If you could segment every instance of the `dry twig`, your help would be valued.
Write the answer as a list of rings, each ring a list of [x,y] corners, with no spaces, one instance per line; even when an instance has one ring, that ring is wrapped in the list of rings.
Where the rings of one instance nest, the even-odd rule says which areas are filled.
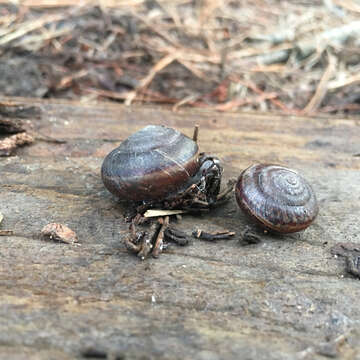
[[[328,65],[323,75],[313,96],[310,101],[304,109],[303,113],[308,115],[314,113],[320,106],[322,101],[326,95],[328,88],[327,86],[329,81],[334,74],[336,67],[336,58],[328,52]]]

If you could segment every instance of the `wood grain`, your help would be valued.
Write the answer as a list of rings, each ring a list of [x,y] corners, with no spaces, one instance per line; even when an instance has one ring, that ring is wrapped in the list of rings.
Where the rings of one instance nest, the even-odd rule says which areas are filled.
[[[29,119],[27,125],[38,138],[33,145],[19,149],[14,156],[0,159],[0,212],[5,216],[0,229],[12,230],[14,235],[0,237],[0,353],[2,358],[26,359],[63,359],[84,358],[92,352],[115,359],[319,359],[332,356],[353,360],[360,350],[359,308],[360,282],[345,272],[343,259],[331,256],[329,248],[340,241],[359,242],[360,157],[354,156],[360,152],[360,120],[286,117],[265,114],[221,113],[185,110],[176,113],[156,107],[129,107],[105,103],[92,104],[19,98],[3,100],[41,107],[42,119]],[[196,240],[188,247],[172,247],[158,258],[142,262],[127,252],[121,241],[128,228],[123,219],[123,208],[103,187],[99,173],[103,157],[131,133],[150,123],[172,126],[191,136],[194,124],[200,124],[199,143],[202,150],[220,156],[225,168],[225,179],[236,176],[245,167],[256,161],[281,163],[299,170],[313,184],[320,203],[320,214],[314,224],[302,234],[281,237],[261,235],[262,243],[242,247],[238,241],[239,233],[248,223],[232,199],[227,205],[201,217],[185,216],[178,226],[189,234],[195,227],[208,231],[227,229],[237,233],[234,239],[212,243]],[[49,222],[65,223],[78,234],[80,246],[45,241],[40,235],[41,228]],[[62,143],[44,142],[44,136],[66,141]]]

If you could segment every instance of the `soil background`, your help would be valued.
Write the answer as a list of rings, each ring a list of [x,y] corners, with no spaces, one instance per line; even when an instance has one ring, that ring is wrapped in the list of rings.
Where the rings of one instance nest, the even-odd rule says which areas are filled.
[[[273,0],[239,1],[204,0],[200,1],[178,0],[165,0],[80,2],[76,7],[68,0],[19,1],[18,5],[3,2],[0,6],[0,93],[4,95],[46,98],[71,98],[83,101],[106,100],[127,103],[158,103],[171,105],[175,110],[182,106],[202,107],[220,111],[273,111],[288,114],[357,114],[360,108],[359,75],[360,4],[355,1],[277,1]]]

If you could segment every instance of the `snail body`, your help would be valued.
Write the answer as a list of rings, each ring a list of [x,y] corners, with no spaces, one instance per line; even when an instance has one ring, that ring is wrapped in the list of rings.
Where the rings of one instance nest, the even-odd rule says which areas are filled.
[[[165,126],[149,125],[130,136],[106,156],[102,165],[101,174],[104,185],[109,191],[120,199],[138,202],[168,199],[174,198],[179,193],[186,190],[192,184],[199,182],[201,178],[214,163],[203,157],[195,141],[176,130]],[[218,165],[220,175],[222,168]]]
[[[318,206],[315,194],[310,184],[296,171],[282,166],[271,164],[256,164],[247,168],[240,174],[235,189],[236,200],[240,208],[260,225],[265,229],[279,233],[289,233],[301,231],[308,227],[316,217],[318,213]]]
[[[106,188],[114,195],[121,200],[126,201],[128,208],[124,218],[131,223],[129,236],[125,240],[125,245],[128,250],[137,254],[141,259],[145,259],[150,253],[156,258],[168,242],[172,241],[182,245],[187,245],[188,240],[185,234],[169,226],[169,216],[176,213],[165,211],[175,209],[182,212],[207,210],[216,205],[227,200],[226,196],[227,192],[223,193],[218,197],[221,182],[222,168],[218,159],[199,152],[199,148],[197,143],[198,127],[195,125],[193,140],[175,129],[163,126],[149,125],[131,135],[105,157],[101,169],[101,177]],[[137,232],[135,226],[148,224],[149,217],[164,217],[161,221],[153,221],[147,231]],[[149,215],[150,209],[159,211],[154,211]]]

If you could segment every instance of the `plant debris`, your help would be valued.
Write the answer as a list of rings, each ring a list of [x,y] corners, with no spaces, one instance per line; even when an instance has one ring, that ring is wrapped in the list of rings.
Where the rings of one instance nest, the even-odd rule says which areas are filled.
[[[172,215],[176,215],[186,213],[186,211],[184,210],[173,210],[169,209],[167,210],[157,209],[149,209],[148,211],[147,209],[143,215],[145,218],[152,217],[160,217]]]
[[[360,245],[352,242],[342,242],[338,243],[330,249],[331,254],[343,257],[345,257],[346,261],[346,271],[356,277],[360,279]]]
[[[66,226],[62,224],[54,223],[50,223],[43,227],[41,231],[42,236],[47,237],[51,240],[57,241],[69,244],[72,244],[78,242],[77,236],[75,232]]]
[[[147,230],[137,231],[134,220],[130,226],[130,234],[124,239],[125,246],[129,251],[136,254],[142,260],[146,259],[151,254],[155,259],[159,256],[161,252],[167,248],[170,242],[173,242],[181,246],[186,246],[189,242],[189,238],[185,233],[170,226],[169,225],[170,219],[168,215],[163,218],[160,218],[156,220],[150,220],[151,222],[150,226],[147,226]]]
[[[25,132],[24,132],[6,137],[1,140],[0,141],[0,156],[10,156],[18,147],[30,144],[34,142],[34,138],[30,135]]]
[[[273,0],[246,1],[207,1],[201,2],[164,0],[160,2],[145,0],[126,2],[102,1],[99,7],[89,2],[84,6],[72,6],[68,0],[45,1],[28,3],[25,8],[21,3],[1,4],[0,39],[2,62],[0,66],[0,90],[3,95],[78,98],[83,100],[108,99],[129,105],[136,102],[170,104],[175,111],[184,106],[207,108],[222,111],[245,110],[278,111],[288,114],[341,113],[360,113],[359,48],[360,25],[358,8],[349,1],[321,1],[281,2]]]
[[[30,127],[25,120],[27,120],[40,117],[40,111],[39,107],[33,106],[23,106],[10,102],[0,101],[0,135],[16,134],[10,136],[0,137],[0,156],[11,156],[17,148],[34,142],[34,137],[28,133]]]
[[[192,234],[195,238],[203,240],[208,241],[224,240],[231,239],[235,234],[235,232],[227,231],[229,230],[212,232],[210,233],[199,229],[194,231],[193,232]]]
[[[165,231],[164,232],[165,239],[169,241],[169,242],[173,242],[177,244],[177,245],[184,246],[189,244],[190,243],[190,239],[188,235],[186,233],[174,228],[175,227],[166,227]]]
[[[261,238],[250,226],[246,226],[244,230],[241,232],[239,241],[244,245],[246,245],[257,244],[261,242]]]
[[[11,230],[0,230],[0,236],[9,236],[14,234],[15,233]]]

